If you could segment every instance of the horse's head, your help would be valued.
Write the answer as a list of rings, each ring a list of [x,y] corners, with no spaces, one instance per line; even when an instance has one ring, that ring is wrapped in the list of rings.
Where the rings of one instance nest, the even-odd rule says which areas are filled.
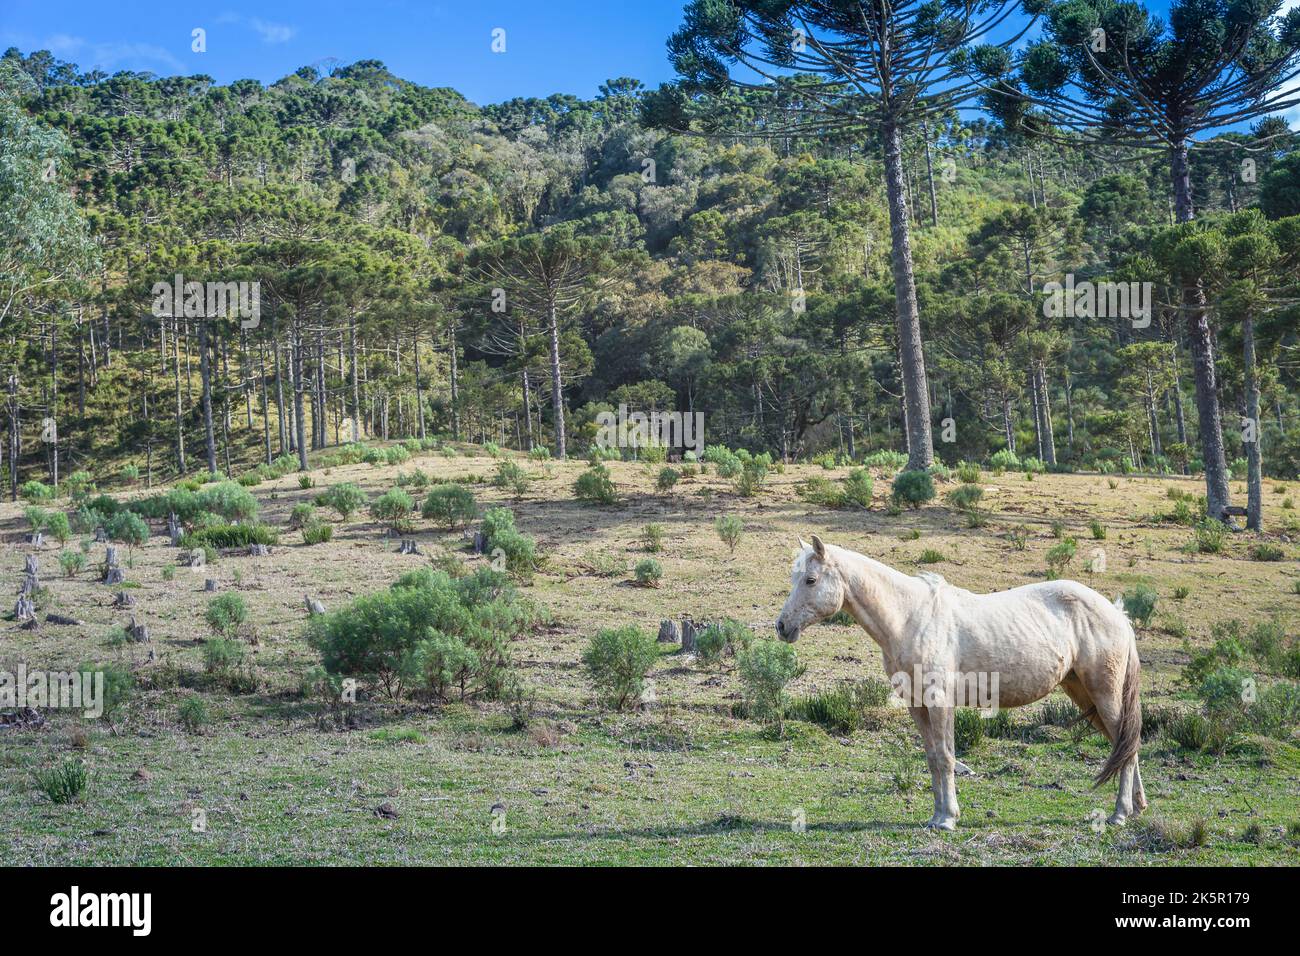
[[[844,583],[839,571],[820,538],[814,535],[811,546],[801,541],[801,549],[792,566],[792,590],[776,622],[777,635],[784,641],[791,643],[797,640],[802,629],[830,617],[842,608],[844,601]]]

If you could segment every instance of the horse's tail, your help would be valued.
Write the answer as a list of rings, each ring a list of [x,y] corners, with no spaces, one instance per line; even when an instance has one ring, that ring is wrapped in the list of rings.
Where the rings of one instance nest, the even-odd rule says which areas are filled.
[[[1137,758],[1141,741],[1142,718],[1140,696],[1140,662],[1136,645],[1136,635],[1125,613],[1124,619],[1129,639],[1129,654],[1123,681],[1119,728],[1110,754],[1094,781],[1094,788],[1113,778],[1131,761]],[[1118,599],[1115,606],[1123,613],[1122,599]]]

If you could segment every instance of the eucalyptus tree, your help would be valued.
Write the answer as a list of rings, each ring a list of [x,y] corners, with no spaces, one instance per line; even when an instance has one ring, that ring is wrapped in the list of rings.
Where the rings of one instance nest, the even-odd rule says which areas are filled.
[[[986,104],[1007,123],[1047,135],[1053,128],[1078,133],[1089,139],[1158,151],[1167,159],[1176,222],[1183,223],[1195,219],[1189,152],[1199,137],[1284,110],[1300,102],[1300,91],[1293,83],[1300,74],[1300,7],[1278,17],[1283,0],[1172,0],[1167,24],[1137,4],[1115,0],[1056,0],[1045,8],[1044,36],[1015,57],[1004,47],[980,47],[966,62],[987,82]],[[1196,276],[1188,275],[1181,294],[1193,364],[1209,514],[1221,518],[1230,500],[1211,327],[1204,288]],[[1230,142],[1219,140],[1216,148],[1236,149]]]
[[[929,394],[915,281],[903,157],[904,136],[980,93],[980,85],[963,74],[959,52],[1005,26],[1022,4],[1014,0],[800,0],[694,0],[686,7],[683,26],[669,39],[669,53],[681,80],[646,98],[646,120],[658,126],[719,134],[834,138],[879,150],[883,158],[891,236],[891,254],[910,468],[927,468],[933,460]],[[737,89],[777,95],[759,104],[757,128],[740,130],[706,114],[715,103]],[[1019,24],[999,45],[1009,48],[1022,37],[1029,24]]]

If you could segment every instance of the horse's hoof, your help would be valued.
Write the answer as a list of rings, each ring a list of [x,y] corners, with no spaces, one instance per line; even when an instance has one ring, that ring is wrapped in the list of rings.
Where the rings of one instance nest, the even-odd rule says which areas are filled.
[[[1107,821],[1109,824],[1117,826],[1124,826],[1127,819],[1127,815],[1116,812],[1109,817]]]
[[[941,830],[948,832],[954,832],[957,828],[956,818],[935,816],[924,824],[925,829]]]

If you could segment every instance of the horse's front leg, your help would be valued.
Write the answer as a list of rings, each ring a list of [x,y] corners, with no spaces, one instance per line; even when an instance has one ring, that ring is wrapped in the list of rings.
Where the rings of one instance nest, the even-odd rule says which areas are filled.
[[[953,781],[954,762],[951,758],[945,763],[943,759],[944,753],[942,711],[935,708],[919,707],[909,707],[910,712],[922,735],[930,775],[935,808],[934,816],[924,825],[929,828],[955,830],[958,812],[956,808],[955,785]],[[952,728],[952,711],[948,710],[948,737],[951,742]],[[947,751],[951,756],[952,747],[950,742]]]
[[[952,832],[956,829],[960,811],[957,799],[954,775],[955,765],[954,708],[929,707],[928,712],[928,722],[931,734],[930,749],[933,753],[931,768],[935,801],[935,814],[925,826]]]

